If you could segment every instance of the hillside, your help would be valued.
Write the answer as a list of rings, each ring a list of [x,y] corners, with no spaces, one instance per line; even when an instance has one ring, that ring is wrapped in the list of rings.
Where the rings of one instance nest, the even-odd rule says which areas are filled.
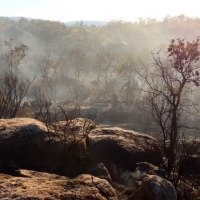
[[[0,23],[1,27],[0,38],[0,49],[2,53],[6,51],[6,47],[3,41],[12,39],[13,46],[17,44],[24,43],[28,48],[28,53],[26,58],[26,62],[22,62],[19,67],[21,76],[31,79],[35,74],[37,79],[38,87],[41,87],[44,94],[50,98],[52,102],[56,103],[60,102],[64,106],[73,108],[74,104],[82,109],[83,113],[90,109],[97,112],[97,118],[98,122],[107,123],[111,125],[115,125],[143,132],[147,132],[154,135],[158,128],[152,122],[151,116],[142,114],[138,108],[142,98],[141,92],[143,83],[139,81],[137,75],[133,71],[142,67],[140,60],[147,65],[152,62],[151,51],[162,51],[165,58],[167,46],[172,38],[187,38],[187,40],[193,40],[198,36],[200,28],[200,19],[196,18],[190,18],[183,15],[175,17],[167,17],[162,21],[157,21],[154,19],[141,19],[137,22],[112,21],[100,26],[95,24],[91,26],[89,23],[98,23],[95,21],[87,21],[87,24],[79,22],[78,25],[70,26],[60,22],[50,21],[35,19],[14,17],[14,21],[7,18],[1,18]],[[198,125],[199,115],[195,116],[187,116],[183,119],[184,123]],[[197,92],[192,98],[196,104],[200,96]],[[189,131],[186,132],[192,136],[199,137],[196,131]],[[34,99],[34,94],[30,89],[27,98]]]

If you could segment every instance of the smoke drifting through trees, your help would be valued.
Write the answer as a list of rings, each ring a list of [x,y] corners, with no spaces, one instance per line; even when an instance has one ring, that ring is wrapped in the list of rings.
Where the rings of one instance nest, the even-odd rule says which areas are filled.
[[[139,111],[137,111],[137,103],[141,101],[143,93],[140,90],[145,86],[134,71],[136,66],[141,65],[138,61],[140,59],[145,63],[152,63],[152,58],[149,52],[154,49],[165,49],[171,38],[187,37],[187,40],[195,38],[199,32],[200,26],[200,19],[196,18],[190,18],[182,15],[177,17],[166,17],[162,22],[151,19],[141,19],[137,22],[112,21],[103,26],[88,26],[83,24],[82,26],[67,26],[63,23],[50,21],[34,20],[29,21],[23,18],[18,21],[9,20],[4,18],[0,20],[1,30],[0,36],[2,43],[0,46],[2,53],[6,51],[3,41],[12,38],[15,45],[23,43],[29,47],[26,57],[26,63],[22,63],[19,68],[19,75],[28,78],[36,74],[36,79],[29,91],[28,96],[34,98],[32,91],[37,86],[42,92],[46,96],[51,99],[53,103],[61,102],[68,107],[76,105],[75,107],[99,107],[99,111],[106,110],[115,110],[114,117],[109,116],[114,121],[110,124],[117,123],[130,123],[134,124],[132,128],[136,130],[148,130],[144,127],[138,127],[138,124],[145,124],[150,132],[155,132],[155,126],[152,131],[152,120],[139,117]],[[127,111],[128,115],[119,118],[116,109],[120,113]],[[199,95],[198,90],[193,101],[198,103]],[[188,119],[187,123],[195,123],[196,119]],[[140,119],[144,120],[140,123]]]

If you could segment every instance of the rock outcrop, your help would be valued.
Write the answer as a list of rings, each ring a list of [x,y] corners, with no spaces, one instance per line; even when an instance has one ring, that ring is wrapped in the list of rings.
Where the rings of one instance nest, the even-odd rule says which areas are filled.
[[[111,178],[109,173],[107,169],[104,165],[103,163],[99,163],[94,165],[90,167],[89,168],[88,170],[89,174],[90,174],[97,177],[104,179],[111,183]]]
[[[48,127],[48,128],[41,122],[34,119],[28,118],[15,118],[11,119],[0,119],[0,171],[7,173],[11,173],[15,170],[19,168],[28,169],[39,171],[43,171],[65,175],[70,177],[74,177],[84,172],[85,170],[84,162],[86,158],[87,152],[85,140],[80,140],[77,145],[73,145],[73,142],[75,142],[82,137],[78,133],[79,127],[72,133],[79,135],[74,139],[75,135],[71,134],[67,132],[69,130],[63,131],[59,130],[56,126]],[[74,130],[77,127],[74,125]],[[64,125],[60,121],[60,124]]]
[[[151,163],[155,165],[159,165],[162,161],[163,155],[162,157],[161,149],[160,145],[156,139],[150,136],[136,132],[132,131],[125,130],[120,128],[115,128],[112,127],[108,128],[97,128],[91,131],[88,141],[88,146],[90,154],[90,158],[92,162],[100,163],[100,162],[104,163],[109,170],[109,166],[113,164],[118,167],[130,171],[134,171],[136,163],[141,162],[147,162]]]
[[[44,161],[44,155],[43,151],[40,146],[45,144],[40,142],[45,140],[45,134],[47,130],[43,123],[33,119],[25,118],[15,118],[13,119],[1,119],[0,122],[0,171],[8,170],[9,173],[12,167],[20,167],[27,168],[31,167],[37,169]]]
[[[26,170],[20,170],[19,173],[22,177],[15,177],[8,175],[0,174],[0,185],[1,189],[0,194],[0,199],[4,200],[9,199],[21,199],[54,200],[73,200],[79,199],[86,200],[90,199],[97,200],[95,199],[105,200],[109,199],[112,200],[116,200],[118,199],[114,190],[110,184],[106,180],[95,177],[89,175],[83,174],[73,179],[70,179],[63,176],[57,176],[59,175],[45,173]]]
[[[103,127],[102,125],[96,126],[95,123],[90,120],[78,118],[73,121],[68,122],[67,127],[64,121],[52,124],[48,128],[41,122],[34,119],[26,118],[16,118],[12,119],[0,119],[0,171],[6,173],[11,173],[18,169],[28,169],[38,171],[44,171],[51,173],[68,176],[68,177],[72,178],[80,174],[89,173],[90,167],[99,163],[102,163],[108,170],[112,178],[116,177],[120,177],[121,170],[135,171],[135,164],[139,162],[148,162],[158,166],[162,161],[162,155],[160,145],[156,139],[148,135],[113,127]],[[105,179],[109,180],[109,174],[107,174]]]
[[[143,179],[140,187],[137,192],[136,192],[131,196],[127,199],[130,200],[171,200],[177,200],[177,197],[176,192],[172,184],[168,181],[167,180],[155,175],[146,175]]]
[[[136,166],[136,170],[138,170],[142,172],[146,172],[144,173],[151,175],[155,175],[159,176],[163,178],[166,178],[167,174],[167,171],[163,169],[159,168],[159,167],[146,162],[140,162],[142,163],[137,163]]]

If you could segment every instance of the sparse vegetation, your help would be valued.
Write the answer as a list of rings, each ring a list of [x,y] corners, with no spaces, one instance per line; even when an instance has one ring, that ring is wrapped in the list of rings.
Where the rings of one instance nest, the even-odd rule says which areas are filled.
[[[7,52],[2,55],[1,56],[1,63],[0,88],[0,118],[12,118],[16,116],[23,98],[27,95],[28,91],[29,88],[33,81],[26,78],[20,77],[20,74],[19,69],[20,65],[24,60],[25,59],[28,48],[26,45],[22,44],[18,45],[14,47],[11,40],[7,41],[4,42],[7,48]]]
[[[1,41],[0,46],[1,55],[0,60],[0,119],[19,117],[33,117],[43,122],[47,128],[45,144],[37,144],[42,148],[45,158],[44,171],[51,165],[53,172],[54,164],[60,158],[60,171],[66,162],[70,162],[70,158],[79,160],[80,168],[85,167],[88,154],[79,150],[79,154],[73,155],[74,149],[82,142],[86,145],[88,136],[95,125],[93,121],[106,123],[110,125],[131,129],[155,136],[162,141],[165,163],[161,166],[167,170],[167,179],[171,181],[175,187],[180,199],[197,199],[199,191],[199,175],[190,169],[191,160],[199,159],[199,153],[195,148],[195,138],[199,136],[200,127],[198,122],[200,118],[199,114],[200,56],[200,39],[198,35],[200,28],[200,19],[182,15],[175,17],[166,17],[162,22],[154,19],[141,19],[137,22],[112,21],[103,26],[87,26],[81,22],[71,27],[59,22],[36,20],[29,21],[23,18],[18,21],[0,19],[1,32],[0,37]],[[138,180],[144,176],[145,172],[136,171],[124,173],[121,178],[127,182],[131,176],[133,180],[132,186],[136,188],[135,184],[136,176],[140,176]],[[55,141],[60,143],[60,149],[55,154],[53,159],[49,157]],[[193,142],[189,147],[187,143],[189,138],[194,138]],[[72,172],[71,177],[78,175]],[[145,115],[143,110],[150,113]]]
[[[160,51],[158,52],[152,53],[153,63],[147,66],[143,64],[143,68],[141,71],[137,71],[140,77],[145,80],[146,84],[143,90],[144,94],[143,103],[143,108],[152,115],[153,119],[160,128],[160,133],[162,136],[164,150],[164,154],[166,157],[167,164],[168,178],[174,185],[178,192],[179,183],[180,179],[183,174],[187,175],[188,169],[184,169],[180,164],[184,156],[187,157],[184,165],[189,162],[189,157],[191,156],[191,152],[184,148],[181,148],[180,139],[185,140],[184,133],[184,129],[195,129],[200,130],[198,127],[191,127],[184,124],[183,119],[186,116],[196,116],[199,111],[197,106],[192,98],[192,94],[195,94],[200,82],[199,72],[200,66],[198,62],[200,55],[200,50],[199,38],[191,42],[179,38],[176,40],[172,39],[167,50],[167,59],[162,60]]]

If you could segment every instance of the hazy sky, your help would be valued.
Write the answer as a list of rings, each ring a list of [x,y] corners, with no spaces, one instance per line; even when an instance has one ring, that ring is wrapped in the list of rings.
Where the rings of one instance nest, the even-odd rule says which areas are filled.
[[[192,17],[200,17],[200,0],[0,0],[0,16],[10,17],[15,16],[29,17],[39,19],[52,20],[64,22],[78,20],[97,20],[106,21],[117,20],[134,21],[141,17],[144,18],[156,18],[161,19],[165,17],[166,15],[175,16],[182,14]]]

